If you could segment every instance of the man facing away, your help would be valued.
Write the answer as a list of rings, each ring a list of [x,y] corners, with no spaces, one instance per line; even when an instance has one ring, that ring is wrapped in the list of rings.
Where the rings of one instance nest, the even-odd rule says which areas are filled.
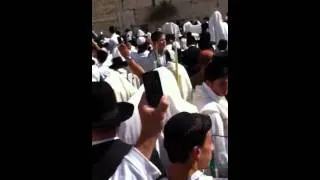
[[[153,63],[152,61],[148,61],[148,56],[150,52],[149,53],[147,39],[144,37],[138,37],[137,42],[136,41],[138,50],[137,52],[132,52],[131,55],[132,59],[136,61],[144,70],[146,72],[147,72],[153,69]]]
[[[159,170],[154,164],[149,161],[155,146],[156,141],[164,125],[165,113],[168,107],[168,103],[166,97],[162,97],[158,107],[155,109],[147,105],[145,97],[143,96],[139,105],[139,110],[142,128],[140,136],[134,148],[123,142],[116,136],[117,130],[122,122],[128,119],[132,115],[134,108],[132,104],[124,102],[116,103],[114,92],[108,83],[104,82],[93,82],[92,85],[92,163],[92,180],[113,180],[124,179],[141,180],[139,179],[152,180],[158,178],[161,174]]]

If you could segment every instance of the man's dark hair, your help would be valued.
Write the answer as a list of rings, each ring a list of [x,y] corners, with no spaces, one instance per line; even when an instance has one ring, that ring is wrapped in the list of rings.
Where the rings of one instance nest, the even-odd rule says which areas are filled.
[[[224,39],[220,39],[222,40],[219,40],[219,41],[217,46],[218,50],[222,51],[220,50],[226,50],[227,49],[228,41]]]
[[[207,16],[202,19],[205,21],[209,21],[209,17]]]
[[[202,32],[206,31],[209,27],[209,24],[205,22],[201,24],[201,26]]]
[[[208,49],[212,49],[212,44],[210,40],[211,38],[211,36],[209,32],[203,32],[200,34],[199,47],[202,50]]]
[[[166,40],[167,44],[168,44],[172,43],[175,39],[175,35],[173,34],[167,34],[166,36]]]
[[[119,35],[119,37],[117,37],[118,43],[121,44],[123,43],[122,39]]]
[[[189,46],[193,44],[196,44],[197,43],[194,36],[191,35],[191,33],[189,34],[187,34],[187,46]]]
[[[125,29],[125,33],[129,32],[130,30],[131,29],[127,28]]]
[[[148,50],[149,44],[147,43],[145,43],[141,45],[137,45],[138,51],[138,53],[141,53],[147,50]]]
[[[113,34],[114,32],[115,34],[115,30],[116,31],[114,26],[110,26],[109,28],[109,32]]]
[[[103,64],[101,63],[104,63],[108,55],[108,53],[102,50],[98,50],[97,55],[97,61],[98,59],[99,63]]]
[[[186,163],[189,159],[192,151],[195,146],[202,147],[206,138],[207,133],[211,130],[212,125],[210,117],[206,115],[195,113],[182,112],[175,115],[169,120],[165,126],[164,131],[164,146],[167,151],[169,159],[173,163]]]
[[[152,33],[151,36],[151,40],[154,42],[158,41],[161,37],[163,34],[164,36],[164,33],[160,31],[156,31]]]
[[[228,55],[225,53],[220,53],[218,54],[213,56],[212,62],[208,64],[208,65],[205,70],[205,75],[204,79],[205,81],[207,80],[212,82],[220,78],[223,78],[228,77]]]

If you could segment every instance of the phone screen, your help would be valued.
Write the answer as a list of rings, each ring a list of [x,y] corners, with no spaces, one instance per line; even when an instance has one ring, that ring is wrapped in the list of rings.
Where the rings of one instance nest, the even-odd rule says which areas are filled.
[[[145,92],[147,100],[150,106],[155,107],[157,107],[163,94],[161,83],[158,71],[149,71],[151,72],[147,72],[142,75],[143,83],[145,88]]]

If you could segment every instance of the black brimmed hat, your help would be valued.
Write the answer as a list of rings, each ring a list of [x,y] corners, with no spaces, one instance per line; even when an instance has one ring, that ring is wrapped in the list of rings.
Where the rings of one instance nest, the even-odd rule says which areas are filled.
[[[132,116],[134,108],[132,104],[125,102],[116,103],[116,98],[114,92],[112,88],[107,82],[102,81],[100,82],[92,82],[92,128],[100,128],[117,127],[122,122],[128,119]]]

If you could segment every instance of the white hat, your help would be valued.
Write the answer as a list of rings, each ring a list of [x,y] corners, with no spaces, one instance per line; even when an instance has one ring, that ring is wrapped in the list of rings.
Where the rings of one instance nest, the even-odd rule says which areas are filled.
[[[137,37],[138,35],[138,37],[145,36],[145,33],[140,29],[138,29]]]
[[[142,45],[146,43],[146,38],[144,37],[138,37],[137,41],[137,45]]]

